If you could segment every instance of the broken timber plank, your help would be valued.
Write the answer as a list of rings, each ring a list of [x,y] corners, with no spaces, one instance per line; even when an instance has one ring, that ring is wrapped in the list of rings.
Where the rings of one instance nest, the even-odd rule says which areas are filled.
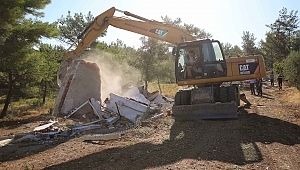
[[[100,140],[102,141],[115,140],[119,139],[121,136],[121,134],[119,133],[112,133],[108,134],[103,134],[89,135],[85,135],[83,138],[84,141],[96,141]]]

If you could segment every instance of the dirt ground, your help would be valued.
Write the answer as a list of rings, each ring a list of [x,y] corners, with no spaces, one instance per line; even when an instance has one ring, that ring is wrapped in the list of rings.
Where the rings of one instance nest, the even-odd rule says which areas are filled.
[[[236,169],[240,170],[245,169],[283,169],[300,170],[300,119],[299,114],[300,110],[300,106],[285,102],[283,95],[292,89],[285,87],[281,92],[276,88],[263,88],[263,97],[250,95],[249,91],[245,91],[247,98],[252,104],[250,107],[242,106],[239,109],[238,119],[214,120],[203,120],[183,119],[177,120],[170,116],[144,123],[143,126],[125,134],[118,140],[101,142],[97,141],[93,142],[83,142],[82,137],[70,138],[53,142],[40,142],[20,143],[4,146],[0,148],[0,169],[94,169],[109,169],[113,170],[120,169],[126,169],[130,170],[139,169],[223,169],[233,170]],[[42,120],[48,120],[52,117],[47,114],[39,116],[28,116],[17,121],[0,121],[1,132],[0,137],[30,131]],[[30,129],[24,126],[30,122]]]

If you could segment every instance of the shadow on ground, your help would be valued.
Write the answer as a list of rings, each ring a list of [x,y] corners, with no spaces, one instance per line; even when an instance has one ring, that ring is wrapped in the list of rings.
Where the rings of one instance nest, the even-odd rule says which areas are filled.
[[[170,136],[170,140],[166,140],[162,144],[140,143],[130,146],[119,148],[113,148],[94,153],[84,157],[46,168],[47,169],[86,169],[90,168],[111,169],[140,169],[153,168],[170,164],[177,162],[183,159],[190,159],[212,161],[219,161],[239,165],[243,165],[262,161],[263,157],[256,143],[259,142],[266,144],[277,142],[286,145],[292,145],[299,144],[300,128],[299,126],[282,120],[248,113],[246,108],[241,107],[239,110],[240,113],[237,120],[194,120],[184,119],[176,120],[171,129]]]

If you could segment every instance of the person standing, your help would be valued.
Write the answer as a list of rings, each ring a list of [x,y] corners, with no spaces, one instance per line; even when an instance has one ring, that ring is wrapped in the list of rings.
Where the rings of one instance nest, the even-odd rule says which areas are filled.
[[[257,92],[259,96],[262,96],[262,79],[261,78],[256,80],[256,84]]]
[[[270,75],[271,88],[272,87],[274,87],[274,77],[273,70]]]
[[[256,79],[250,79],[250,85],[251,95],[255,95],[255,90],[254,86],[255,86]]]
[[[278,78],[277,78],[279,90],[282,90],[282,86],[283,78],[282,74],[279,74]]]

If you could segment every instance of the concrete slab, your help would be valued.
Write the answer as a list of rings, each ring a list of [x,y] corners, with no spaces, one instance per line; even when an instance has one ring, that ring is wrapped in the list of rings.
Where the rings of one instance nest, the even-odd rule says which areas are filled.
[[[93,98],[101,103],[101,88],[100,69],[98,65],[94,63],[86,62],[83,60],[74,60],[70,68],[68,69],[60,88],[54,107],[53,116],[62,117],[66,116],[75,109],[80,106],[91,98]],[[80,113],[85,114],[91,111],[91,107],[87,105],[87,106],[80,109]]]
[[[149,106],[142,104],[136,101],[133,101],[123,97],[117,95],[112,93],[110,93],[110,99],[107,103],[107,109],[116,113],[120,113],[120,115],[125,117],[132,121],[134,123],[138,123],[144,118],[148,116],[150,108]]]

